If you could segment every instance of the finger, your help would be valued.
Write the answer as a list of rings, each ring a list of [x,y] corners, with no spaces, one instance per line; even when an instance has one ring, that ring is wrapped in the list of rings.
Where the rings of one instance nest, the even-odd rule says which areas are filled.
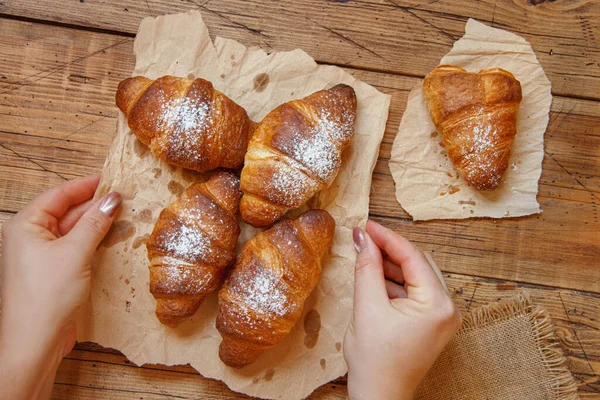
[[[406,291],[404,287],[394,282],[387,280],[385,282],[387,294],[388,294],[389,299],[403,298],[407,298],[408,296]]]
[[[386,252],[390,260],[401,266],[405,285],[409,292],[409,287],[413,287],[417,288],[422,287],[428,288],[435,287],[439,287],[441,284],[433,269],[421,251],[406,239],[400,235],[372,221],[368,221],[367,226],[367,231],[372,238],[374,242]]]
[[[386,279],[391,280],[401,285],[404,284],[404,279],[401,267],[384,257],[383,262],[384,275]]]
[[[89,262],[95,250],[108,231],[121,204],[122,198],[120,194],[112,192],[97,202],[86,211],[67,235],[60,240],[66,241],[72,245],[77,247],[78,253],[83,255],[85,259],[85,263]]]
[[[423,252],[427,260],[436,274],[442,285],[447,292],[448,292],[448,288],[442,273],[437,264],[432,257],[430,253],[426,252]]]
[[[50,215],[59,220],[72,205],[76,205],[93,197],[96,188],[100,179],[100,174],[72,180],[50,189],[42,193],[32,200],[23,210],[23,214],[33,214],[40,211]]]
[[[61,236],[65,235],[70,231],[80,218],[95,202],[91,199],[90,199],[69,208],[69,209],[62,218],[58,221],[58,230]]]
[[[381,253],[379,249],[367,233],[360,228],[353,229],[353,239],[358,253],[355,265],[355,285],[354,298],[355,308],[372,303],[381,303],[387,300],[385,286],[385,280],[383,272],[382,259]]]

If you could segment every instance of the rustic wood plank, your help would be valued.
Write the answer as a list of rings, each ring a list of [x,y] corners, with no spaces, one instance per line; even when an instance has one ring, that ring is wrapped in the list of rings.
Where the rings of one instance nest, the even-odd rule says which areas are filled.
[[[25,205],[35,194],[65,180],[99,171],[102,167],[107,150],[115,130],[117,110],[114,105],[114,89],[119,81],[131,73],[132,40],[119,37],[84,33],[68,29],[45,27],[38,29],[41,25],[5,20],[0,25],[0,46],[4,49],[1,56],[0,97],[0,198],[0,210],[15,212]],[[120,46],[127,46],[125,51],[113,51]],[[121,59],[126,53],[127,64],[123,66]],[[82,40],[81,45],[77,43],[78,38]],[[112,75],[116,68],[119,72]]]
[[[247,45],[260,46],[267,50],[288,50],[302,48],[321,62],[377,71],[382,71],[422,77],[430,71],[463,33],[466,20],[472,17],[493,26],[513,31],[529,40],[553,84],[553,93],[567,96],[600,99],[600,3],[586,0],[563,2],[520,0],[488,0],[469,2],[419,0],[287,1],[272,2],[257,0],[170,1],[164,0],[105,2],[56,2],[52,0],[5,0],[0,5],[0,13],[24,17],[134,34],[142,18],[197,9],[201,11],[212,34],[236,39]]]
[[[552,288],[518,284],[513,282],[478,278],[453,274],[445,274],[450,291],[458,306],[463,312],[485,304],[513,296],[524,289],[531,295],[533,302],[546,308],[552,316],[557,334],[568,361],[568,366],[578,382],[582,398],[592,398],[600,393],[600,325],[598,311],[600,307],[600,296],[592,294]],[[83,343],[67,356],[60,368],[54,394],[55,398],[94,396],[94,398],[128,398],[138,393],[142,396],[172,396],[178,398],[193,398],[195,393],[201,393],[208,398],[220,398],[238,395],[230,391],[220,382],[202,378],[190,366],[173,366],[149,365],[138,369],[119,352],[88,343]],[[346,381],[343,377],[319,389],[310,397],[315,399],[344,398]]]
[[[13,213],[1,212],[0,213],[0,228],[2,227],[4,223],[14,215]]]
[[[85,357],[79,358],[67,357],[61,364],[54,386],[53,399],[66,399],[91,397],[97,399],[129,399],[133,398],[156,399],[174,398],[181,399],[197,399],[200,394],[202,399],[221,399],[225,398],[250,399],[251,397],[233,392],[225,384],[220,381],[205,378],[194,372],[183,372],[167,368],[139,368],[126,362],[123,356],[114,356],[102,354],[101,360],[86,360]],[[328,383],[315,391],[309,398],[314,399],[345,399],[347,390],[344,384],[334,383]],[[120,362],[105,361],[118,357]],[[74,357],[81,356],[80,352],[74,351]]]
[[[538,198],[544,211],[541,215],[517,219],[490,220],[486,219],[443,222],[413,223],[395,200],[394,185],[386,162],[410,90],[419,81],[415,78],[350,69],[350,73],[392,95],[390,115],[372,185],[371,213],[383,223],[416,241],[425,249],[438,253],[440,263],[445,271],[600,292],[600,271],[595,267],[600,249],[597,237],[600,226],[598,207],[600,195],[600,162],[598,156],[600,145],[600,108],[598,102],[555,96],[546,139],[546,154]],[[6,79],[0,79],[0,114],[3,120],[0,135],[0,210],[15,212],[25,205],[35,194],[66,179],[99,171],[114,131],[117,110],[114,104],[114,91],[118,81],[128,76],[133,67],[132,40],[106,34],[6,20],[0,26],[0,42],[4,50],[0,65]]]

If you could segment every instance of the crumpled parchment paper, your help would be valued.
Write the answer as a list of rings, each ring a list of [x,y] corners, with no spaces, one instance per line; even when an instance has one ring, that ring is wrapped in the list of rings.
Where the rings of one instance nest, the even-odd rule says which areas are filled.
[[[339,83],[346,83],[355,89],[358,101],[355,135],[349,148],[345,150],[343,166],[334,184],[310,200],[309,207],[328,210],[338,223],[330,257],[325,261],[321,281],[306,302],[304,314],[288,337],[281,343],[263,354],[257,362],[241,370],[227,368],[217,356],[221,338],[215,327],[217,293],[207,298],[193,318],[174,329],[162,326],[154,315],[155,302],[148,289],[148,265],[144,240],[151,231],[161,209],[176,199],[178,194],[192,182],[206,179],[206,175],[174,168],[158,160],[130,133],[123,115],[119,117],[117,131],[106,161],[96,198],[114,190],[122,193],[125,200],[113,228],[97,252],[93,265],[91,297],[78,327],[78,341],[91,341],[122,351],[133,363],[189,364],[204,376],[221,380],[234,390],[258,397],[295,399],[306,398],[315,388],[346,373],[341,346],[352,309],[354,251],[351,232],[353,227],[365,224],[368,216],[370,182],[387,118],[390,98],[334,66],[320,66],[307,54],[300,50],[267,54],[259,49],[248,49],[238,42],[217,37],[213,45],[199,11],[142,20],[134,47],[137,62],[133,74],[154,78],[167,74],[208,79],[220,90],[246,109],[253,120],[257,121],[278,105]],[[241,245],[259,231],[242,223]]]
[[[423,99],[421,82],[412,90],[393,145],[389,165],[396,187],[396,196],[399,203],[415,220],[456,219],[475,217],[491,217],[496,218],[522,216],[541,212],[536,196],[542,169],[544,133],[547,127],[551,102],[551,86],[529,43],[521,37],[506,31],[489,27],[470,18],[466,25],[465,34],[441,60],[440,64],[456,65],[470,72],[477,72],[482,69],[498,67],[510,71],[521,82],[523,97],[517,116],[517,133],[512,146],[509,166],[499,187],[491,192],[480,191],[470,186],[458,176],[441,143],[442,139],[436,131]]]

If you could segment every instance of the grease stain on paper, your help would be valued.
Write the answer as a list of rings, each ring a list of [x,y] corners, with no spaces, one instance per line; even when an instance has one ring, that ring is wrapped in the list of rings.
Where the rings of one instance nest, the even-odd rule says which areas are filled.
[[[148,224],[152,222],[152,211],[151,211],[147,208],[137,213],[132,219],[136,222],[144,222]]]
[[[133,221],[147,223],[151,223],[153,220],[152,215],[152,211],[149,209],[144,209],[136,214],[133,218]]]
[[[149,236],[149,234],[144,234],[146,235],[136,237],[133,242],[132,247],[134,249],[135,249],[139,248],[142,244],[146,244]]]
[[[305,333],[304,344],[309,350],[315,347],[318,341],[318,338],[321,327],[321,318],[319,312],[314,309],[308,312],[305,317],[304,322],[304,327]]]
[[[253,82],[254,89],[258,92],[263,92],[268,85],[269,83],[269,75],[265,73],[261,73],[257,75],[256,75]]]
[[[449,185],[448,190],[448,194],[452,195],[460,191],[460,186],[456,185]]]
[[[168,183],[168,190],[173,194],[177,196],[181,195],[181,194],[184,190],[184,186],[180,183],[172,180]]]
[[[266,381],[271,381],[275,373],[275,370],[272,368],[268,368],[270,369],[266,370],[265,374],[263,379]]]
[[[113,246],[118,243],[125,241],[130,238],[135,234],[136,230],[135,226],[129,221],[125,220],[121,220],[114,223],[105,237],[101,243],[101,246],[109,248]]]

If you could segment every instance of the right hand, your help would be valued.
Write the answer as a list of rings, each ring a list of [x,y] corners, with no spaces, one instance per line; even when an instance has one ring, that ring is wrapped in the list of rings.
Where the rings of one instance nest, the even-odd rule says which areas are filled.
[[[353,318],[346,332],[344,343],[344,354],[348,367],[348,390],[351,400],[372,399],[387,400],[412,399],[418,385],[444,348],[461,326],[461,315],[447,291],[440,271],[430,264],[424,254],[403,237],[374,222],[368,221],[366,232],[356,227],[353,236],[358,253],[355,269],[355,285]]]

